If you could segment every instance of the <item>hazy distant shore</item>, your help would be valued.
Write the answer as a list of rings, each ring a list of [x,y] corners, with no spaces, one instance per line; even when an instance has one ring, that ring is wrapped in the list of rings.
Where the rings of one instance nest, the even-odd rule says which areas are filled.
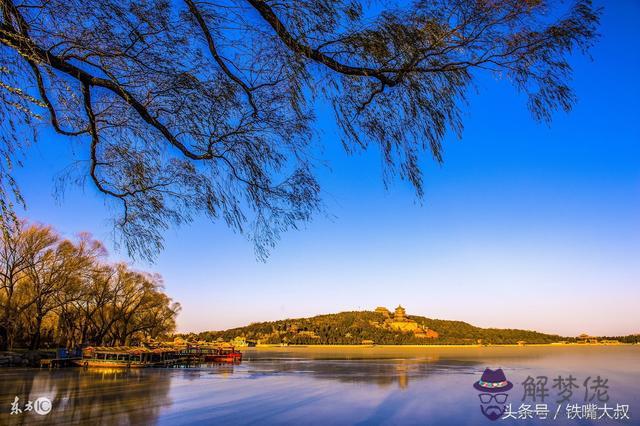
[[[245,347],[244,350],[261,349],[298,349],[307,348],[320,349],[324,348],[343,349],[389,348],[474,348],[497,347],[588,347],[611,346],[632,346],[637,345],[632,343],[624,343],[554,343],[532,344],[518,345],[520,344],[496,344],[482,345],[478,344],[458,345],[435,344],[421,345],[334,345],[330,344],[308,345],[290,345],[268,344],[262,344],[252,347]]]
[[[362,359],[389,359],[404,360],[408,362],[421,362],[425,360],[432,362],[448,359],[452,360],[473,359],[479,357],[505,357],[511,359],[530,359],[538,358],[547,354],[561,354],[582,360],[591,359],[587,354],[606,353],[626,353],[630,351],[636,354],[640,349],[640,345],[633,344],[534,344],[523,346],[512,344],[496,345],[377,345],[373,346],[355,345],[292,345],[288,346],[270,345],[261,345],[254,347],[240,348],[243,354],[243,359],[250,361],[263,359],[264,357],[276,359],[282,358],[355,360]]]

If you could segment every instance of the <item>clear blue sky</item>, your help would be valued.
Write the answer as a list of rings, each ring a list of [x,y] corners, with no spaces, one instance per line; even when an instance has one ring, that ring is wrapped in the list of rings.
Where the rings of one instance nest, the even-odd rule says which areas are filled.
[[[480,80],[479,92],[465,111],[465,129],[462,141],[450,136],[445,142],[445,164],[425,163],[426,197],[421,205],[402,181],[384,190],[379,155],[373,151],[348,158],[341,149],[330,114],[322,110],[317,124],[322,130],[323,156],[332,166],[317,170],[330,217],[319,216],[303,230],[286,233],[266,263],[257,262],[250,242],[223,226],[202,220],[166,233],[166,248],[153,265],[138,263],[134,266],[159,272],[165,277],[166,291],[184,306],[178,322],[180,331],[222,329],[258,321],[401,304],[412,314],[465,321],[481,326],[525,328],[570,335],[586,332],[597,334],[625,334],[640,331],[640,87],[637,77],[640,66],[639,31],[640,1],[607,2],[602,21],[602,39],[592,52],[593,62],[581,56],[573,60],[578,103],[570,114],[557,113],[551,127],[535,123],[525,109],[525,99],[504,82],[485,77]],[[88,142],[70,142],[42,128],[40,143],[33,147],[18,178],[30,207],[23,215],[36,222],[50,223],[68,237],[85,230],[106,241],[114,259],[126,259],[126,253],[115,251],[109,221],[111,205],[88,184],[84,190],[70,186],[61,202],[54,201],[54,179],[72,160],[88,158]]]

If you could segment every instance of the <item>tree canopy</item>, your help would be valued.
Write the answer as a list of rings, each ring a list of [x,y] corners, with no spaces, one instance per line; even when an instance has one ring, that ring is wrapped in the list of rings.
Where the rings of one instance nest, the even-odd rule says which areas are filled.
[[[76,241],[64,239],[53,229],[48,226],[20,222],[0,234],[0,351],[15,346],[27,346],[33,349],[45,346],[73,347],[77,345],[128,344],[162,336],[174,331],[176,317],[181,307],[163,292],[162,279],[159,275],[132,270],[128,265],[122,263],[112,264],[105,262],[106,252],[103,245],[86,234],[80,234]]]
[[[572,71],[568,60],[575,51],[587,52],[597,37],[599,11],[587,0],[566,3],[541,0],[445,0],[402,2],[347,0],[170,0],[0,0],[0,121],[1,125],[0,204],[3,226],[14,217],[14,204],[24,202],[12,172],[43,125],[71,140],[76,139],[82,148],[80,161],[68,172],[71,182],[88,182],[119,205],[114,223],[130,253],[151,257],[162,247],[163,231],[171,225],[190,221],[196,213],[221,221],[253,238],[259,256],[264,256],[281,232],[309,220],[321,207],[320,187],[314,175],[315,161],[310,147],[319,133],[314,118],[318,101],[331,104],[343,146],[349,153],[374,147],[382,153],[385,181],[398,177],[411,183],[420,198],[424,192],[421,159],[426,155],[442,162],[442,143],[447,133],[462,134],[461,108],[480,71],[506,79],[528,99],[527,106],[536,120],[549,121],[554,110],[569,110],[576,99],[569,85]]]

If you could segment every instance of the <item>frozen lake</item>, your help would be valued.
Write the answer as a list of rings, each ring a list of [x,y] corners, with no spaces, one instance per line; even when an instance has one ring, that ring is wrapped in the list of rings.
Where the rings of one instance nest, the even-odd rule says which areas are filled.
[[[295,348],[247,349],[241,365],[208,365],[186,369],[102,370],[62,369],[58,370],[0,369],[0,424],[165,424],[377,424],[492,424],[481,412],[479,392],[473,386],[486,368],[502,368],[512,387],[506,394],[505,413],[499,424],[640,424],[640,346],[548,346],[542,347],[406,348]],[[44,415],[25,410],[25,403],[46,397],[51,400],[51,411]],[[9,414],[17,396],[21,413]]]

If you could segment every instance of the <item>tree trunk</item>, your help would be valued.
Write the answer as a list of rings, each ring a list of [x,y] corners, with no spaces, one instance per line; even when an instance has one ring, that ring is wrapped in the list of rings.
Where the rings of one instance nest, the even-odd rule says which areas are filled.
[[[0,350],[5,351],[7,351],[9,348],[8,335],[8,331],[6,327],[4,326],[0,326]]]
[[[31,339],[31,342],[29,348],[30,350],[34,350],[39,348],[41,337],[41,327],[43,319],[44,318],[40,315],[36,315],[35,331]]]

